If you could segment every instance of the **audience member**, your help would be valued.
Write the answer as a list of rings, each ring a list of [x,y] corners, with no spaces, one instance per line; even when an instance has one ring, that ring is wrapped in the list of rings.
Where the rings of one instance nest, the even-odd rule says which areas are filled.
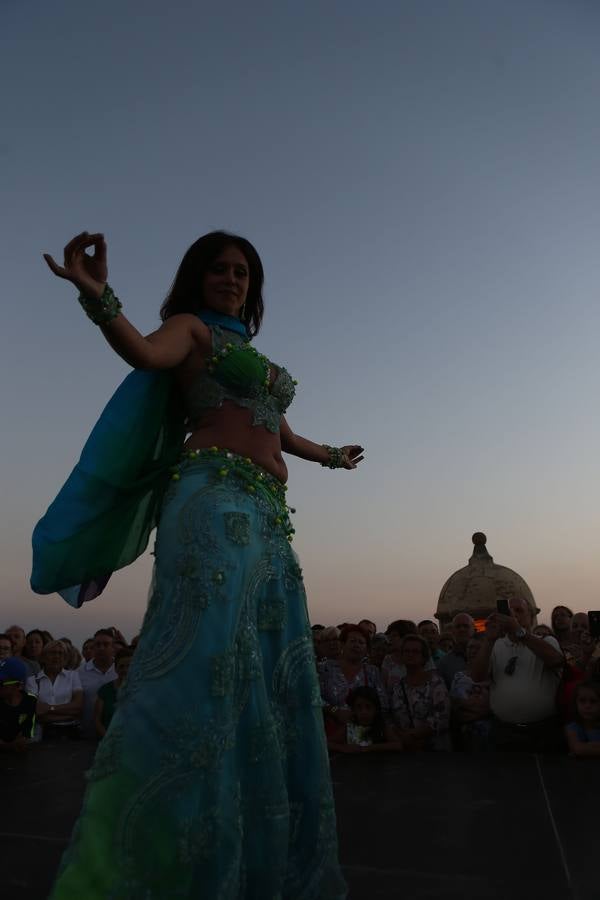
[[[38,629],[33,629],[27,633],[25,645],[23,652],[23,659],[36,663],[41,667],[41,658],[44,647],[47,642],[42,631]]]
[[[467,646],[475,631],[474,619],[466,613],[460,613],[454,616],[452,624],[453,648],[444,655],[437,665],[438,671],[443,678],[449,690],[454,676],[457,672],[465,670],[467,664],[466,653]]]
[[[24,752],[32,738],[35,725],[36,703],[36,697],[26,692],[25,685],[28,674],[24,661],[14,656],[0,660],[0,751]]]
[[[318,661],[321,657],[320,647],[320,643],[321,633],[325,630],[325,626],[320,624],[316,624],[311,626],[311,630],[313,642],[313,646],[315,657]]]
[[[366,631],[370,639],[374,637],[377,632],[377,627],[375,623],[367,619],[363,619],[357,624]]]
[[[44,648],[41,659],[42,669],[35,677],[36,691],[38,700],[37,711],[38,721],[42,727],[42,734],[44,739],[56,737],[80,737],[80,724],[83,708],[83,691],[79,673],[66,668],[67,656],[67,649],[62,641],[50,641]]]
[[[450,703],[448,692],[442,679],[435,669],[427,669],[426,664],[430,659],[430,651],[427,643],[420,635],[410,634],[403,638],[401,648],[401,657],[406,673],[399,681],[393,684],[390,694],[390,707],[394,723],[400,740],[407,750],[451,750],[451,744],[449,735]]]
[[[379,670],[373,665],[366,662],[368,651],[368,635],[357,625],[347,625],[340,637],[342,652],[338,660],[328,659],[321,663],[318,668],[325,718],[326,729],[328,736],[338,723],[347,723],[351,717],[351,711],[348,705],[347,699],[351,690],[359,686],[370,686],[377,691],[383,709],[387,710],[387,697],[382,684]]]
[[[571,625],[573,617],[573,613],[571,609],[565,606],[560,605],[553,608],[551,615],[551,627],[556,637],[560,644],[563,637],[569,638],[571,633]]]
[[[374,688],[363,686],[352,689],[347,699],[351,713],[351,717],[348,722],[339,724],[328,740],[329,749],[347,753],[371,751],[395,751],[402,750],[403,746],[393,726],[385,721],[378,693]]]
[[[574,636],[583,632],[590,634],[589,633],[589,617],[587,613],[583,612],[574,613],[571,623],[571,631]]]
[[[6,634],[0,634],[0,660],[5,659],[13,655],[12,648],[12,643],[9,636]]]
[[[5,634],[10,638],[12,645],[12,650],[13,656],[20,658],[24,663],[26,667],[28,677],[36,674],[41,670],[38,661],[33,661],[23,658],[23,652],[25,647],[26,637],[24,629],[17,625],[13,625],[5,630]]]
[[[491,726],[489,696],[489,681],[474,681],[471,672],[473,662],[480,650],[483,636],[476,633],[470,640],[466,649],[466,658],[467,662],[465,670],[455,673],[450,689],[451,709],[451,726],[454,748],[469,752],[487,750]]]
[[[100,739],[105,735],[113,716],[118,699],[118,693],[123,684],[134,654],[129,650],[121,650],[115,656],[115,667],[117,678],[101,686],[98,691],[96,700],[94,713],[96,734]]]
[[[491,734],[492,748],[499,750],[554,751],[562,748],[562,732],[556,706],[556,696],[564,660],[557,640],[552,637],[536,637],[531,633],[532,615],[529,604],[522,598],[510,599],[510,616],[495,613],[489,617],[486,632],[480,651],[471,665],[471,674],[475,682],[490,679],[490,705],[493,716]]]
[[[330,626],[323,629],[321,633],[318,645],[319,649],[319,658],[322,660],[334,660],[339,658],[341,653],[340,632],[336,626]]]
[[[382,633],[378,633],[373,636],[370,644],[369,661],[380,669],[384,659],[391,649],[391,644],[386,634]]]
[[[579,683],[575,688],[574,697],[574,719],[566,728],[566,736],[570,754],[577,757],[600,757],[600,681],[588,680]]]
[[[82,660],[82,656],[69,638],[65,637],[59,639],[65,646],[67,656],[65,668],[74,670],[80,667]]]
[[[589,671],[590,658],[594,650],[594,645],[589,632],[589,619],[586,613],[581,612],[570,615],[568,631],[563,625],[563,630],[556,636],[568,662],[584,672]],[[560,620],[562,610],[570,611],[565,607],[556,607],[552,615],[558,614]]]
[[[440,634],[439,629],[436,623],[431,620],[422,620],[417,627],[418,633],[427,641],[430,651],[432,661],[436,663],[444,657],[445,653],[439,648]]]
[[[439,648],[446,654],[453,650],[454,646],[454,640],[451,633],[449,631],[445,631],[441,633],[439,640]]]
[[[571,632],[574,644],[579,645],[580,651],[578,658],[579,665],[582,670],[589,675],[593,668],[593,660],[594,654],[600,654],[600,650],[598,645],[598,641],[591,636],[589,628],[589,617],[587,613],[583,612],[579,612],[574,614],[571,624]]]
[[[115,680],[117,676],[114,665],[113,637],[111,632],[106,629],[99,629],[94,636],[93,654],[89,661],[82,663],[79,669],[79,673],[84,694],[84,707],[82,721],[83,733],[85,737],[92,738],[96,737],[94,709],[98,690],[102,685]]]
[[[82,646],[81,654],[84,662],[88,662],[93,656],[94,650],[94,638],[90,637],[85,640]]]
[[[536,636],[540,637],[544,637],[548,636],[557,637],[552,630],[548,625],[543,624],[539,624],[534,628],[532,633]]]
[[[71,645],[72,646],[67,648],[67,663],[65,668],[72,670],[78,670],[80,667],[83,660],[82,656],[75,646]]]
[[[572,630],[573,612],[565,606],[558,605],[552,610],[551,617],[552,628],[559,645],[564,655],[567,662],[582,669],[585,668],[585,663],[584,656],[578,634],[576,636]]]
[[[415,623],[409,620],[395,620],[388,626],[386,633],[390,642],[390,652],[384,658],[381,665],[382,680],[389,699],[394,685],[400,681],[406,674],[406,668],[402,659],[401,649],[403,638],[410,634],[417,634],[417,627]],[[429,670],[435,669],[435,662],[429,658],[425,667]]]

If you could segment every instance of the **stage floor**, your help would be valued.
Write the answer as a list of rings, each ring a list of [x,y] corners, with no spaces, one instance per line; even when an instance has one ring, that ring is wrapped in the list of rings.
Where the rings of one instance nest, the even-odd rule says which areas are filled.
[[[600,817],[600,761],[529,756],[440,754],[338,757],[331,763],[338,814],[341,859],[350,888],[350,900],[507,900],[600,900]],[[0,762],[2,897],[18,900],[45,900],[79,808],[84,786],[83,774],[92,757],[94,746],[83,742],[36,746],[25,759],[2,755]]]

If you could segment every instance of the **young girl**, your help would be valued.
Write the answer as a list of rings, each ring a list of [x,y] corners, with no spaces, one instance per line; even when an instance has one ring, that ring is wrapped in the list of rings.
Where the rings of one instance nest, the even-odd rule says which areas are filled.
[[[350,721],[340,725],[328,740],[328,746],[330,750],[348,753],[371,751],[385,751],[402,750],[403,746],[392,726],[386,724],[384,720],[380,700],[377,692],[374,688],[367,686],[359,686],[352,690],[348,696],[347,702],[352,712],[352,717]]]
[[[600,681],[588,680],[577,684],[574,693],[574,699],[575,719],[566,728],[566,736],[571,755],[579,757],[600,757]]]

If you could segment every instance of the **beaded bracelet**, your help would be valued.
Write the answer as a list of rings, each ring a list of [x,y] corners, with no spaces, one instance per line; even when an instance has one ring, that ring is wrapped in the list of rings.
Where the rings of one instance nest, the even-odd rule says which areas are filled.
[[[100,298],[89,298],[80,293],[79,302],[88,317],[96,325],[105,325],[109,323],[119,315],[123,307],[121,303],[109,285],[105,284],[104,290]]]
[[[342,448],[338,448],[323,444],[323,448],[327,450],[329,458],[327,462],[321,463],[321,466],[330,468],[331,469],[343,468],[345,466],[346,456]]]

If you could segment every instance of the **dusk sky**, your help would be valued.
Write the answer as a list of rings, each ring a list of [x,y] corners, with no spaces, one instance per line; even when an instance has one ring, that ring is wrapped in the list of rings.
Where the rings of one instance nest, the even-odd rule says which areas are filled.
[[[64,243],[81,230],[104,231],[109,247],[109,280],[133,323],[145,333],[157,328],[159,309],[184,251],[200,235],[217,228],[238,232],[254,242],[266,266],[265,321],[256,346],[298,378],[299,392],[287,418],[295,431],[321,443],[363,443],[367,458],[356,472],[330,472],[315,464],[290,459],[290,503],[296,507],[297,549],[305,573],[311,619],[326,624],[369,616],[382,628],[395,617],[430,617],[445,579],[468,561],[473,531],[484,530],[495,561],[518,571],[529,582],[545,622],[556,602],[581,610],[600,608],[600,417],[598,411],[600,311],[600,5],[594,0],[431,0],[208,3],[108,0],[99,4],[2,0],[0,8],[2,271],[4,321],[1,329],[3,481],[0,627],[16,622],[80,640],[99,626],[117,624],[129,637],[139,629],[152,565],[149,554],[113,578],[102,597],[74,612],[57,595],[38,597],[29,590],[31,530],[67,477],[100,410],[128,370],[79,308],[74,287],[53,277],[41,257],[45,250],[61,260]]]

